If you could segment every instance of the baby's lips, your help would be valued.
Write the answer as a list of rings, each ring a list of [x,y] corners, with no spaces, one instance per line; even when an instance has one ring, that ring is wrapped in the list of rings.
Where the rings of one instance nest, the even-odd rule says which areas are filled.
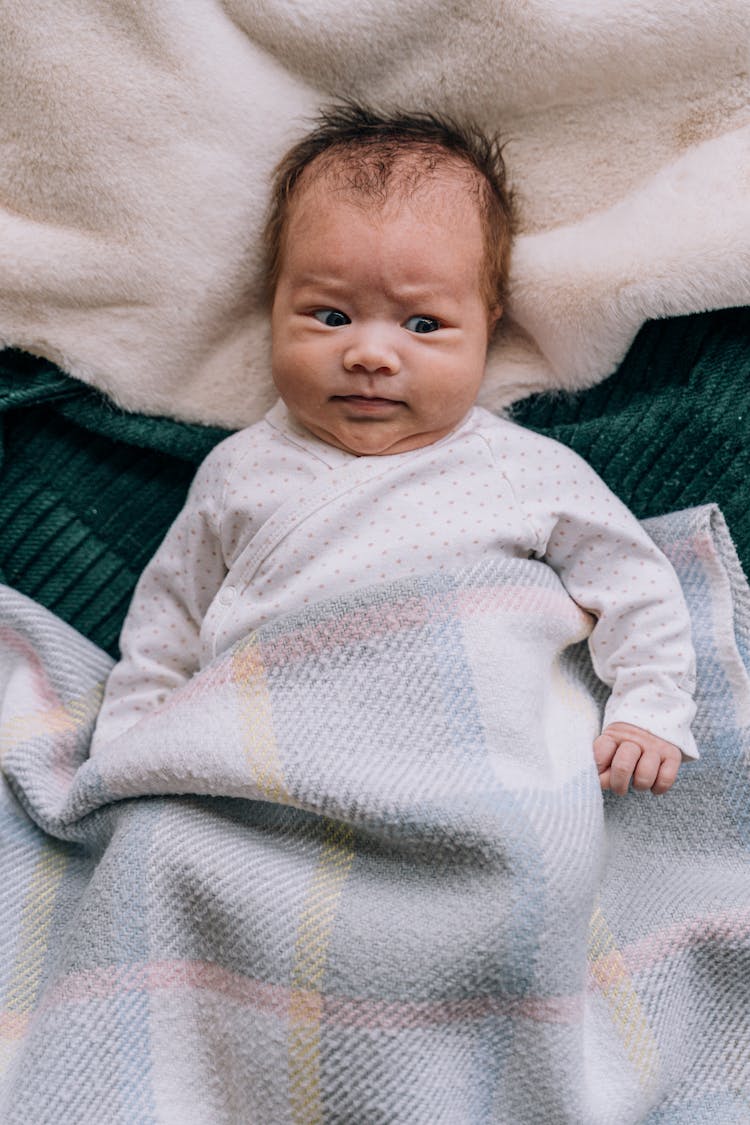
[[[369,395],[350,394],[331,396],[335,400],[345,402],[355,406],[359,406],[365,409],[376,409],[380,407],[384,407],[398,405],[403,405],[402,400],[394,398]]]

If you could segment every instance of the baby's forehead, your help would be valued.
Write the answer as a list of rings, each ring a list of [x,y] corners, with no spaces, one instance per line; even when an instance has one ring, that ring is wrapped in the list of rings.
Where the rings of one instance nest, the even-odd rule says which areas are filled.
[[[443,163],[430,168],[408,166],[405,159],[404,167],[395,169],[385,181],[368,179],[368,172],[342,163],[319,169],[305,182],[300,182],[284,225],[295,227],[295,237],[304,236],[306,220],[310,215],[350,208],[364,217],[369,224],[380,225],[398,221],[405,209],[435,227],[452,227],[458,222],[462,225],[483,224],[477,189],[465,170]]]
[[[301,199],[308,193],[316,195],[318,201],[328,198],[338,199],[369,210],[376,206],[386,213],[390,204],[395,208],[409,202],[438,209],[446,204],[478,207],[481,187],[481,174],[455,154],[438,148],[400,145],[397,149],[383,151],[364,149],[349,150],[333,148],[317,156],[304,170],[298,182],[294,199]]]

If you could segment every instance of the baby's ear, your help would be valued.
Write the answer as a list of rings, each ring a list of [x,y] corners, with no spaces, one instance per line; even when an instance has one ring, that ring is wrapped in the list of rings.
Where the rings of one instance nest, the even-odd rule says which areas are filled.
[[[503,310],[502,305],[498,304],[489,309],[488,320],[488,337],[491,338],[502,316]]]

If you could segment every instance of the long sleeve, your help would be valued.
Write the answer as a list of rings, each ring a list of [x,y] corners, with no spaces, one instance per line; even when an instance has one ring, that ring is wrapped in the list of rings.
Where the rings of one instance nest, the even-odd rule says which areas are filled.
[[[230,467],[226,441],[216,448],[198,469],[184,506],[138,582],[120,637],[121,658],[109,677],[92,745],[92,752],[133,725],[194,674],[200,666],[201,625],[209,605],[220,588],[227,572],[221,541],[222,500]]]
[[[636,519],[586,463],[566,448],[534,434],[513,483],[518,498],[533,525],[537,538],[536,554],[554,568],[573,599],[597,619],[589,642],[595,673],[612,688],[604,716],[605,725],[617,721],[635,724],[677,745],[688,758],[698,757],[690,726],[694,713],[695,660],[690,635],[690,619],[680,585],[671,564],[652,542]]]

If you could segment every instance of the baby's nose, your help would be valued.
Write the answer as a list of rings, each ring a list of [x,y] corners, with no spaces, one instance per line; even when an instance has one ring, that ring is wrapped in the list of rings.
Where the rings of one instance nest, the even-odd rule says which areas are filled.
[[[372,374],[396,374],[400,369],[400,359],[397,351],[386,334],[373,331],[360,333],[347,347],[343,359],[345,370],[353,372],[366,372]]]

